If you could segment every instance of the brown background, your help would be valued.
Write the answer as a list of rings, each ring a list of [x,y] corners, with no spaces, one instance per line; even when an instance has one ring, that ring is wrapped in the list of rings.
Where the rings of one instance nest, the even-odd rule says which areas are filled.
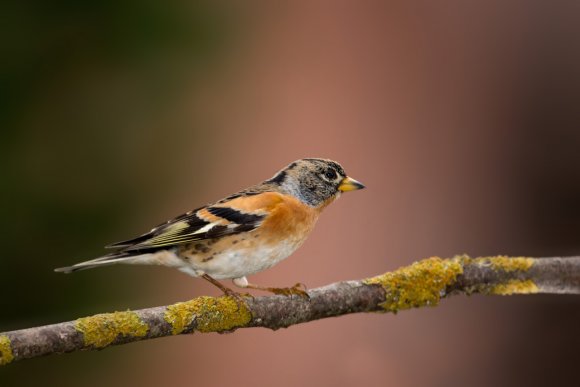
[[[65,276],[53,273],[51,269],[100,255],[102,245],[139,234],[167,218],[264,179],[289,162],[302,157],[329,157],[341,162],[349,174],[365,183],[369,189],[346,195],[327,210],[308,242],[287,261],[252,278],[256,283],[283,286],[302,281],[310,287],[377,274],[431,255],[450,256],[458,253],[554,256],[580,253],[579,16],[578,1],[466,1],[423,2],[393,1],[189,4],[181,2],[15,2],[3,5],[0,113],[3,121],[0,155],[3,252],[0,257],[0,331],[61,321],[94,313],[167,304],[218,291],[203,282],[161,267],[112,267]],[[451,298],[437,308],[410,311],[395,315],[357,315],[319,321],[275,332],[255,329],[224,335],[210,334],[160,339],[110,349],[26,361],[0,369],[0,385],[119,386],[307,385],[478,386],[572,385],[577,378],[580,301],[574,296],[487,297]]]

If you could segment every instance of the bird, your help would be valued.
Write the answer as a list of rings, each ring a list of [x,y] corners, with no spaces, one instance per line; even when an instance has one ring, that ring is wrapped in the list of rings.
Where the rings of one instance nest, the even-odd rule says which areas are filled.
[[[175,268],[191,276],[205,279],[220,289],[227,295],[239,297],[239,293],[224,285],[218,280],[231,279],[234,285],[243,289],[255,289],[288,296],[295,295],[308,296],[302,284],[298,283],[292,287],[282,288],[261,286],[248,282],[247,277],[272,267],[289,256],[302,245],[313,229],[322,211],[345,192],[363,189],[364,185],[346,174],[339,162],[321,158],[303,158],[290,163],[269,179],[214,202],[187,212],[155,227],[141,236],[106,246],[114,251],[101,257],[54,270],[58,272],[69,273],[81,270],[116,264],[159,265]]]

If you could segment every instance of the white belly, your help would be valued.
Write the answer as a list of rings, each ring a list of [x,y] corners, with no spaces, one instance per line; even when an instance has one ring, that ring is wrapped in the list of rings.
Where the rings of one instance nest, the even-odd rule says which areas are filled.
[[[200,269],[214,278],[219,279],[227,279],[238,278],[254,274],[267,269],[275,265],[293,253],[300,245],[284,242],[275,246],[262,246],[250,249],[243,248],[224,252],[216,255],[212,260],[200,264],[198,269]]]
[[[204,262],[203,257],[199,259],[186,259],[178,256],[178,250],[164,250],[156,253],[140,255],[128,260],[125,260],[121,263],[148,265],[159,265],[172,267],[192,276],[197,277],[207,274],[216,279],[230,279],[239,278],[254,274],[272,267],[290,255],[301,245],[303,241],[294,241],[286,240],[275,245],[253,244],[244,246],[241,242],[235,250],[231,248],[215,254],[212,258]]]
[[[179,270],[196,277],[207,274],[216,279],[229,279],[238,278],[257,273],[273,266],[289,256],[298,248],[300,244],[283,242],[275,246],[262,245],[258,247],[248,248],[229,249],[215,255],[212,259],[205,262],[197,261],[183,262],[183,266],[178,268]]]

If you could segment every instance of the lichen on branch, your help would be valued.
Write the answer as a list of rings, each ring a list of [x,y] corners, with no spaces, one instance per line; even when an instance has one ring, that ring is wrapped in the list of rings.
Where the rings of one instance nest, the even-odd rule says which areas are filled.
[[[457,276],[463,273],[462,258],[444,259],[433,257],[415,263],[410,266],[391,272],[364,280],[362,282],[369,285],[378,284],[385,290],[385,301],[379,305],[387,312],[396,312],[406,309],[427,306],[436,306],[448,287],[455,283]]]
[[[195,320],[197,331],[206,333],[209,332],[225,332],[240,327],[244,327],[251,321],[252,315],[246,304],[239,302],[231,297],[222,297],[218,298],[208,297],[200,297],[189,301],[178,303],[168,306],[164,316],[165,321],[171,325],[173,335],[184,333],[191,325]]]
[[[140,338],[146,335],[149,329],[148,325],[140,319],[136,313],[129,311],[124,312],[119,312],[100,314],[93,316],[82,318],[75,321],[75,329],[83,335],[85,347],[103,348],[111,344],[120,336],[125,336],[135,338]]]
[[[4,365],[9,363],[13,361],[14,357],[12,351],[10,339],[6,336],[4,335],[0,335],[0,365]]]
[[[228,332],[239,328],[260,327],[275,329],[324,318],[362,312],[397,312],[405,309],[435,306],[444,298],[458,294],[508,295],[541,293],[564,294],[580,294],[580,257],[556,258],[539,258],[498,256],[476,258],[457,256],[447,259],[432,257],[394,271],[363,280],[339,282],[308,291],[309,298],[299,297],[275,296],[238,299],[227,296],[217,297],[199,297],[189,301],[147,309],[99,314],[67,322],[8,332],[0,333],[0,365],[44,355],[90,349],[98,349],[137,341],[193,332]]]

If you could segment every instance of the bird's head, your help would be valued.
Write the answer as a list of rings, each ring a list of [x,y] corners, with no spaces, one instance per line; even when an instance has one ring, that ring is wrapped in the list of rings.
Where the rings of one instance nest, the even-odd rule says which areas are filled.
[[[279,186],[281,190],[294,196],[310,206],[317,207],[322,207],[328,204],[338,197],[343,192],[358,190],[366,187],[363,184],[347,176],[344,170],[340,164],[332,160],[316,158],[304,158],[291,163],[281,170],[268,181]]]

